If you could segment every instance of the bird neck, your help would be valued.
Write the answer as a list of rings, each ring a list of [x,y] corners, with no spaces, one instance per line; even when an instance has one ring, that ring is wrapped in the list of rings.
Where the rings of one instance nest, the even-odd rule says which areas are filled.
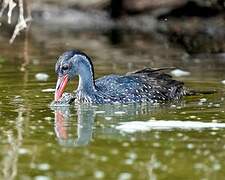
[[[91,66],[87,65],[83,64],[85,65],[81,65],[83,66],[79,68],[79,80],[78,91],[80,91],[87,94],[93,93],[95,90],[94,78],[93,74],[94,72],[92,70]]]

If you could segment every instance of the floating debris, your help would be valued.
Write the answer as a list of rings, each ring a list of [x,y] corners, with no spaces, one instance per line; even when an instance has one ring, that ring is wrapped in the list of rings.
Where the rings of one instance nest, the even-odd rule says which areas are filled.
[[[221,83],[225,85],[225,80],[220,81],[223,82]]]
[[[170,120],[172,121],[158,120],[151,120],[149,121],[144,121],[146,122],[141,121],[121,122],[119,126],[116,127],[117,130],[128,133],[143,132],[153,130],[166,130],[177,129],[192,130],[196,130],[210,128],[225,128],[225,123],[215,123],[211,122],[191,121],[176,121]]]
[[[187,76],[191,75],[190,74],[190,72],[181,70],[182,69],[174,69],[176,70],[172,70],[170,73],[176,77]]]
[[[35,76],[36,80],[41,81],[47,81],[47,80],[49,77],[49,75],[45,73],[37,73]]]

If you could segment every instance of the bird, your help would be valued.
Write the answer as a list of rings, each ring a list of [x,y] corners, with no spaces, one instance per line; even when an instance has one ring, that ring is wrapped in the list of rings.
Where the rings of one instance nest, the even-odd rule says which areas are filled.
[[[156,69],[150,68],[146,68],[127,73],[123,75],[114,75],[116,74],[107,75],[97,79],[94,78],[94,69],[91,58],[85,53],[79,50],[68,50],[59,57],[57,62],[55,66],[55,71],[58,77],[55,90],[55,94],[54,101],[59,103],[62,98],[64,91],[69,81],[74,80],[78,75],[79,79],[78,86],[76,90],[73,94],[73,100],[78,104],[116,104],[141,103],[145,102],[154,103],[159,103],[168,101],[179,100],[186,94],[186,88],[184,87],[184,83],[173,79],[170,75],[163,72],[166,68],[160,68]]]

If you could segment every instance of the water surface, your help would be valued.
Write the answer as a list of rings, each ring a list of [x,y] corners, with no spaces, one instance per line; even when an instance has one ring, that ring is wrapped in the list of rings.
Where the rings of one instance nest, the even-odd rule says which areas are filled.
[[[113,44],[108,34],[88,33],[59,33],[52,34],[42,29],[42,39],[37,37],[36,29],[32,29],[29,40],[25,41],[20,36],[12,46],[7,44],[8,37],[1,37],[0,54],[0,144],[0,179],[36,179],[40,180],[57,179],[117,179],[121,180],[130,179],[191,179],[223,179],[225,175],[225,140],[225,128],[217,128],[184,129],[180,128],[164,129],[154,129],[129,133],[121,131],[117,128],[122,122],[158,120],[173,121],[196,121],[212,123],[225,123],[224,85],[220,82],[225,79],[225,60],[223,55],[202,55],[190,56],[182,50],[170,44],[162,44],[159,39],[145,35],[135,34],[131,35],[124,33],[121,42]],[[175,78],[184,82],[188,88],[200,91],[216,91],[211,94],[202,94],[186,97],[179,102],[153,106],[146,104],[86,106],[75,106],[51,109],[49,105],[53,98],[53,92],[42,92],[46,89],[54,88],[56,80],[54,66],[56,59],[63,51],[72,48],[78,48],[87,52],[93,59],[96,77],[112,73],[123,73],[148,66],[157,67],[176,67],[191,72],[190,76]],[[34,75],[40,72],[47,73],[49,77],[48,81],[37,81]],[[77,85],[77,81],[71,83],[67,91],[71,92]]]

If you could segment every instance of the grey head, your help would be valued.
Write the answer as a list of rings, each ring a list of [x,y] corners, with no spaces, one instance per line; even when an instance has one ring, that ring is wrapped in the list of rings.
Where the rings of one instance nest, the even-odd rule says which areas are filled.
[[[63,53],[59,58],[55,66],[55,71],[58,77],[55,93],[55,101],[58,101],[61,97],[68,82],[71,80],[75,79],[76,76],[79,76],[79,84],[78,89],[94,89],[94,72],[93,65],[90,58],[84,53],[78,50],[71,50]]]

